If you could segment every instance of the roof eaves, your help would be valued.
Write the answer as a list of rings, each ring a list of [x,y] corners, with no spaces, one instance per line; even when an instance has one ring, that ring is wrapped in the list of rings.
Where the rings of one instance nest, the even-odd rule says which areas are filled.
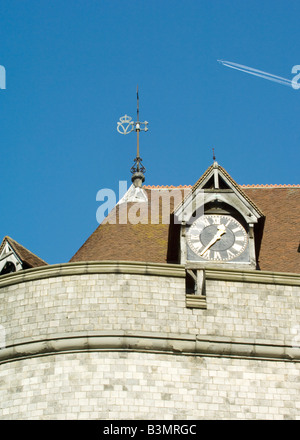
[[[8,242],[18,256],[20,260],[32,267],[37,266],[48,265],[48,263],[30,251],[10,237],[9,236],[5,236],[2,243],[0,250],[1,251],[6,240]]]

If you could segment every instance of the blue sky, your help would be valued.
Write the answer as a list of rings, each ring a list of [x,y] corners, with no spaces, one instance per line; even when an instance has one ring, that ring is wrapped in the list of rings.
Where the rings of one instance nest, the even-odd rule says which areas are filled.
[[[136,86],[139,85],[140,119],[149,121],[149,131],[140,135],[140,151],[146,170],[146,185],[193,184],[212,163],[212,147],[218,161],[238,183],[282,183],[289,184],[299,183],[299,141],[300,91],[223,66],[216,61],[223,59],[292,79],[292,66],[300,64],[300,1],[236,0],[2,0],[0,22],[0,64],[6,69],[6,90],[0,89],[1,174],[2,178],[0,229],[1,236],[10,236],[51,264],[67,262],[97,226],[96,213],[99,204],[95,196],[102,187],[118,191],[119,180],[130,180],[130,171],[136,152],[136,135],[121,136],[116,129],[117,120],[126,113],[136,118]]]

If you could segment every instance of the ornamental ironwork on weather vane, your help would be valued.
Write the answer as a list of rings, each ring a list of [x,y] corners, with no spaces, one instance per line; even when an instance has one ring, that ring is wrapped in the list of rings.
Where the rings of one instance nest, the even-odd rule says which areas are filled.
[[[120,118],[117,124],[117,131],[121,134],[125,135],[130,133],[134,130],[137,134],[137,155],[133,162],[135,162],[131,169],[132,174],[140,173],[144,174],[146,170],[142,164],[142,160],[139,154],[139,135],[140,131],[148,131],[148,121],[140,122],[139,119],[139,99],[138,86],[137,88],[137,120],[133,121],[131,117],[126,114]]]

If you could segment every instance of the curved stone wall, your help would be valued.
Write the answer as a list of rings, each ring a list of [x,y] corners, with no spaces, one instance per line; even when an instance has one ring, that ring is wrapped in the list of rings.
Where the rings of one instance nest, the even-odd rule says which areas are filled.
[[[179,420],[192,419],[264,419],[299,418],[299,369],[291,363],[274,362],[220,357],[199,357],[127,352],[81,352],[75,353],[37,357],[4,364],[0,371],[0,384],[4,382],[9,386],[1,387],[1,419],[137,419],[175,419]]]
[[[134,263],[103,262],[59,265],[25,271],[0,277],[0,324],[5,341],[0,348],[0,418],[162,418],[162,407],[166,418],[219,418],[223,413],[225,418],[297,418],[300,404],[299,386],[295,379],[300,372],[300,279],[298,275],[249,272],[206,270],[206,309],[186,307],[185,272],[181,266]]]

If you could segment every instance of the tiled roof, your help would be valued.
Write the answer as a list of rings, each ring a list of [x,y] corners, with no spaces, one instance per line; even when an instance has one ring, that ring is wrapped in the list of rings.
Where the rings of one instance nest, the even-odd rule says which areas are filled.
[[[259,258],[260,269],[270,271],[289,272],[300,273],[300,254],[298,250],[300,239],[300,185],[291,186],[285,185],[269,186],[252,187],[243,188],[244,192],[262,209],[265,215],[265,222]]]
[[[122,260],[127,261],[161,262],[166,263],[167,257],[169,225],[161,222],[161,213],[156,220],[159,224],[154,224],[148,221],[148,214],[151,215],[151,190],[146,190],[148,197],[148,202],[138,203],[132,203],[117,205],[111,212],[102,224],[98,227],[77,252],[70,261]],[[131,223],[123,224],[121,219],[129,212],[129,216],[132,209],[140,215],[140,223],[136,224]]]
[[[11,238],[12,237],[5,236],[0,246],[0,254],[7,240],[8,242],[14,251],[25,265],[27,268],[32,267],[37,267],[47,265],[49,264],[37,256],[20,244]]]
[[[148,185],[143,187],[148,195],[148,203],[139,203],[124,205],[118,205],[87,240],[72,258],[71,261],[119,260],[170,263],[169,256],[170,245],[177,247],[168,224],[163,224],[162,219],[161,204],[158,224],[152,224],[148,218],[151,214],[151,191],[158,189],[162,190],[179,189],[183,198],[185,189],[192,190],[192,186],[184,185],[178,187],[170,185],[166,186],[154,186]],[[300,185],[240,185],[242,191],[265,214],[265,223],[259,257],[259,268],[262,270],[300,273],[300,254],[298,250],[300,238],[299,234],[300,216]],[[140,224],[119,224],[118,219],[124,209],[129,210],[133,209],[140,212]],[[115,214],[117,220],[115,224],[109,223]],[[174,204],[171,198],[170,212],[172,212]]]
[[[300,188],[300,184],[243,184],[245,185],[240,185],[242,189],[243,188]]]

